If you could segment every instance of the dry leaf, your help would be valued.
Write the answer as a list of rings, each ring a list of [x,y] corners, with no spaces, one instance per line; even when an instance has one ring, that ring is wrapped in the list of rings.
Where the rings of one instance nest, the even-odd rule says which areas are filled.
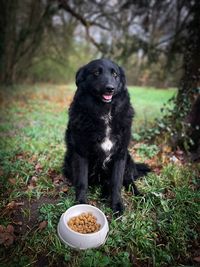
[[[3,244],[7,247],[11,246],[13,244],[15,237],[13,234],[8,233],[4,233],[4,240]]]
[[[193,260],[196,262],[200,263],[200,256],[196,256],[198,257],[194,257]]]
[[[7,204],[6,208],[8,209],[12,209],[16,207],[16,205],[15,201],[11,201],[11,202]]]
[[[29,162],[33,163],[34,162],[37,160],[37,156],[35,155],[33,155],[29,160]]]
[[[16,158],[19,159],[23,159],[24,155],[21,153],[20,153],[16,155]]]
[[[93,200],[91,200],[90,199],[89,204],[93,206],[97,206],[97,201]]]
[[[172,149],[170,146],[166,145],[164,145],[162,149],[163,152],[165,153],[169,153],[173,150]]]
[[[42,169],[42,167],[40,163],[37,163],[35,167],[36,172],[40,172]]]
[[[32,190],[36,187],[32,185],[28,185],[28,190]]]
[[[36,187],[38,179],[36,176],[33,176],[29,181],[28,189],[31,190],[35,187]]]
[[[24,204],[24,202],[19,202],[11,201],[11,202],[7,204],[6,209],[13,209],[19,206],[23,206]]]
[[[68,186],[64,185],[66,186],[62,186],[61,191],[65,193],[68,191]]]
[[[4,226],[0,225],[0,244],[2,244],[6,247],[8,247],[13,244],[13,243],[15,239],[14,231],[14,227],[11,225],[9,225],[5,228]]]
[[[11,202],[7,204],[2,213],[5,215],[7,214],[11,214],[14,210],[18,208],[18,206],[23,206],[24,204],[24,202],[19,202],[11,201]]]
[[[10,184],[15,185],[16,183],[16,179],[14,178],[9,178],[8,180]]]
[[[56,186],[58,186],[63,183],[64,180],[62,176],[61,175],[57,175],[54,179],[53,177],[53,184]]]
[[[38,180],[39,179],[35,176],[34,175],[31,179],[32,184],[33,183],[36,183]]]
[[[158,176],[161,172],[161,170],[162,168],[158,166],[159,167],[155,167],[153,168],[153,172],[155,172]]]
[[[14,233],[14,227],[12,225],[8,225],[6,229],[7,232],[10,233]]]
[[[48,222],[46,221],[42,221],[41,223],[40,221],[39,228],[41,230],[45,229],[48,224]]]
[[[24,223],[21,221],[13,221],[12,223],[16,225],[20,225],[20,226]]]

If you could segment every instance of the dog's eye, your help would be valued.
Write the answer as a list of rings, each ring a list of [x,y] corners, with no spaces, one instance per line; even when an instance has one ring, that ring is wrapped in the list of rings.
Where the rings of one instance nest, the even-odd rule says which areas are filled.
[[[99,76],[100,72],[98,71],[96,71],[92,73],[96,76]]]
[[[115,77],[115,79],[118,75],[115,71],[112,73],[113,77]]]

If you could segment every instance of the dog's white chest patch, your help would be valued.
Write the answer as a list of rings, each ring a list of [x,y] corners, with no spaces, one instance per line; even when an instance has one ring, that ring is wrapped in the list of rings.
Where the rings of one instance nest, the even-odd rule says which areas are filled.
[[[107,126],[106,131],[106,137],[105,137],[103,142],[101,143],[101,147],[105,152],[109,152],[112,148],[113,147],[113,143],[110,139],[110,127]]]
[[[105,164],[110,160],[112,154],[111,151],[112,147],[113,149],[114,144],[111,140],[110,136],[111,132],[111,127],[110,129],[109,122],[110,122],[112,118],[110,114],[107,115],[101,118],[104,120],[105,124],[105,139],[104,137],[103,141],[100,146],[101,146],[101,149],[105,152],[106,156],[105,161],[104,159],[103,165],[105,168]]]

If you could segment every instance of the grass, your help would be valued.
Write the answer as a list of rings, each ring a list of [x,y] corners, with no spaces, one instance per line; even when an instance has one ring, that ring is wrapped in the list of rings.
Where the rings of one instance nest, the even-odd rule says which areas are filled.
[[[176,93],[175,89],[171,88],[166,90],[167,89],[157,89],[149,87],[136,87],[128,86],[131,99],[131,101],[135,109],[136,114],[134,122],[134,128],[136,131],[141,127],[146,128],[152,123],[154,119],[161,116],[161,112],[160,111],[163,106],[163,104],[166,104],[169,99],[173,97]]]
[[[14,243],[7,246],[2,241],[2,237],[0,232],[0,260],[2,267],[47,266],[98,267],[113,266],[197,266],[194,258],[198,256],[199,236],[199,203],[198,180],[200,168],[198,165],[192,166],[190,164],[180,165],[169,163],[165,164],[159,173],[153,172],[137,183],[144,196],[140,197],[134,197],[128,192],[123,192],[123,196],[126,210],[123,216],[116,219],[113,215],[108,203],[100,201],[98,189],[90,189],[89,196],[90,203],[96,205],[102,209],[108,217],[110,230],[106,244],[98,249],[82,251],[77,251],[64,247],[58,238],[56,228],[60,215],[68,208],[74,204],[74,189],[67,184],[63,183],[60,171],[64,153],[64,136],[67,120],[66,108],[70,103],[73,93],[72,86],[37,85],[39,86],[23,86],[15,88],[2,88],[0,96],[1,105],[0,134],[0,188],[1,192],[0,211],[0,226],[13,225],[15,237]],[[142,110],[149,110],[146,115],[149,122],[150,110],[155,117],[160,116],[159,108],[175,91],[170,91],[140,88],[131,88],[130,94],[138,115],[138,123],[141,127],[144,122],[144,116]],[[152,160],[159,152],[159,147],[154,144],[150,145],[141,144],[136,151],[141,158]],[[48,222],[47,226],[42,228],[39,222]],[[151,100],[150,95],[154,95]]]

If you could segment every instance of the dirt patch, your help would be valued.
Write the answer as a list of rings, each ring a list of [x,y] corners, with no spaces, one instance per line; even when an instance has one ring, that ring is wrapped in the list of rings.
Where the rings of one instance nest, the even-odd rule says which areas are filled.
[[[25,199],[19,201],[24,204],[20,206],[13,209],[11,216],[13,226],[14,224],[15,232],[16,234],[23,235],[35,227],[38,227],[39,223],[39,208],[44,204],[56,204],[58,200],[59,199],[51,197],[45,196],[41,196],[40,199],[33,200],[29,201]]]

